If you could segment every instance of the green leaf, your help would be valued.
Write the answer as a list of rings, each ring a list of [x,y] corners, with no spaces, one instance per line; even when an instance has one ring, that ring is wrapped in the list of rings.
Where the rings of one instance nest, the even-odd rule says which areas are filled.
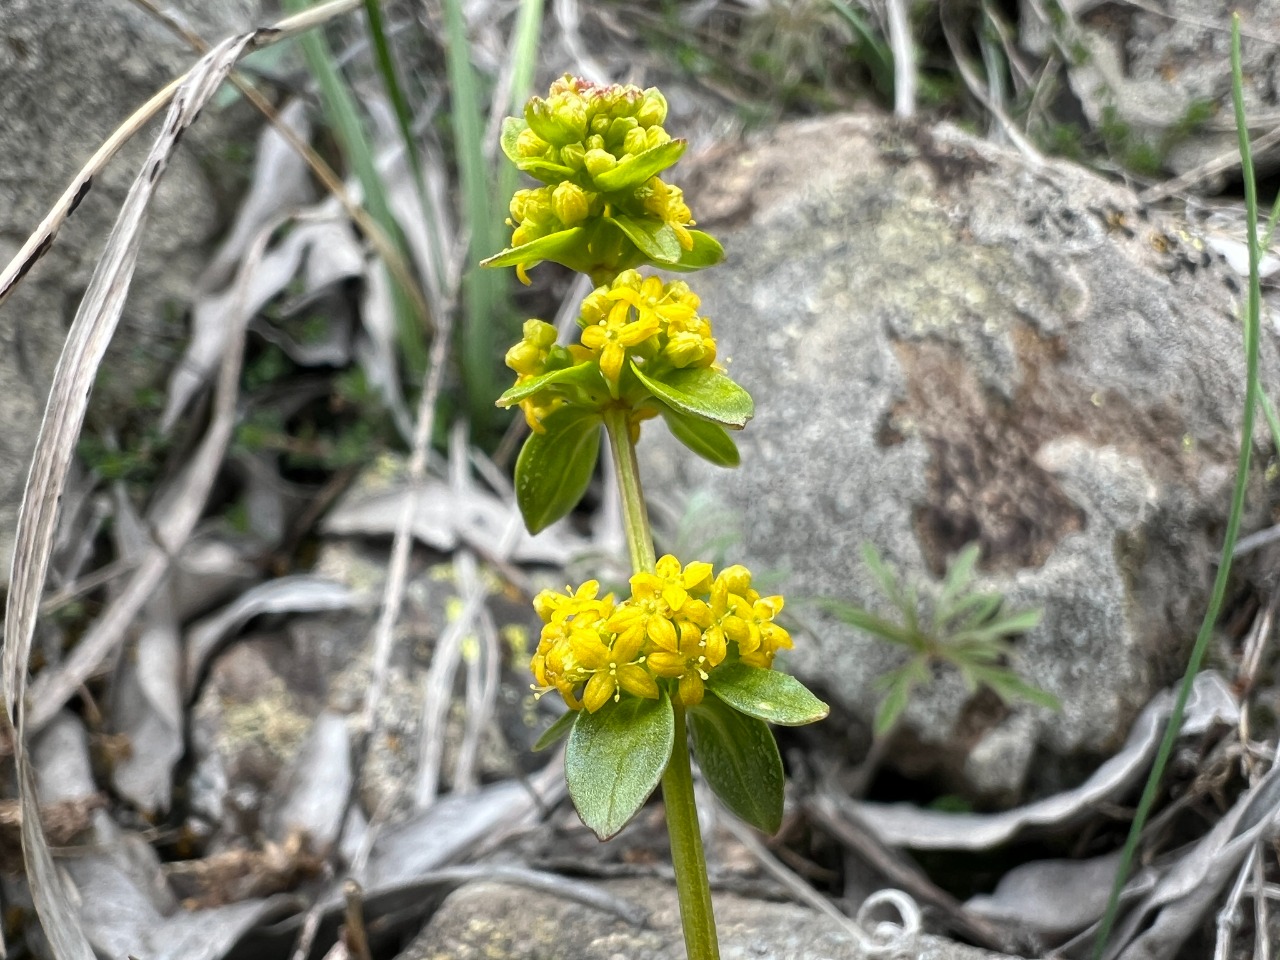
[[[692,272],[721,262],[725,256],[723,248],[718,241],[708,234],[697,230],[689,230],[693,243],[692,250],[681,249],[679,263],[666,265],[664,269],[681,272]]]
[[[979,545],[975,543],[965,547],[952,563],[946,575],[941,593],[937,602],[940,619],[946,620],[952,604],[970,584],[980,551]]]
[[[969,627],[957,634],[970,642],[976,641],[980,643],[997,641],[1002,638],[1024,633],[1038,625],[1043,615],[1043,611],[1037,608],[1003,616],[982,625]]]
[[[557,184],[574,176],[575,172],[572,168],[539,158],[526,158],[518,162],[519,169],[545,184]]]
[[[590,481],[599,451],[599,430],[602,420],[596,412],[567,407],[544,420],[545,433],[530,433],[518,458],[515,473],[516,499],[530,533],[537,533],[565,515],[579,502]]]
[[[669,141],[624,159],[611,169],[593,178],[596,188],[602,192],[611,193],[634,189],[679,160],[687,146],[687,141],[678,139]]]
[[[872,574],[885,595],[904,615],[915,612],[915,603],[909,603],[902,591],[894,574],[889,568],[874,545],[869,542],[864,542],[861,549],[863,563]]]
[[[742,663],[734,663],[711,672],[707,685],[719,698],[739,712],[761,720],[787,726],[797,726],[819,721],[828,715],[829,707],[792,676],[776,670],[753,667]]]
[[[749,393],[727,376],[711,368],[677,369],[663,375],[662,379],[651,378],[642,372],[635,362],[631,361],[631,369],[643,385],[658,399],[670,407],[706,421],[740,429],[754,415],[754,405]]]
[[[518,138],[523,131],[528,128],[528,123],[522,118],[509,116],[504,119],[501,130],[500,145],[505,156],[518,167],[524,158],[520,157],[517,147]]]
[[[501,395],[496,403],[501,407],[510,407],[531,396],[546,387],[557,384],[577,386],[588,390],[597,389],[603,395],[607,395],[607,386],[599,373],[598,365],[592,362],[586,362],[546,373],[521,382],[511,387]]]
[[[575,722],[579,715],[579,711],[567,710],[560,717],[545,730],[532,747],[533,752],[539,752],[548,748],[568,736]]]
[[[699,705],[689,709],[687,716],[699,765],[708,783],[716,794],[735,815],[768,834],[776,833],[781,824],[783,809],[785,777],[774,735],[763,721],[740,713],[712,695],[707,695]]]
[[[694,453],[718,466],[737,467],[740,462],[739,452],[733,439],[722,426],[693,417],[663,407],[662,415],[673,436]]]
[[[575,252],[583,242],[586,229],[581,226],[554,233],[514,248],[508,248],[480,262],[481,267],[499,267],[533,263],[544,260],[563,262],[563,258]]]
[[[627,696],[617,703],[609,702],[596,713],[580,712],[571,732],[565,756],[565,775],[570,795],[583,822],[603,840],[617,833],[637,812],[659,783],[669,761],[674,741],[675,720],[672,706],[665,692],[656,700]]]
[[[1007,704],[1015,700],[1024,700],[1033,704],[1055,710],[1061,710],[1061,702],[1057,697],[1023,680],[1010,669],[967,665],[966,669],[976,681],[987,686]]]
[[[862,608],[842,601],[822,598],[817,601],[819,605],[845,623],[887,641],[919,651],[924,649],[920,636],[906,630],[900,625],[878,617]]]
[[[669,266],[679,261],[682,249],[674,230],[663,221],[635,218],[623,215],[617,215],[606,219],[614,223],[622,232],[644,255],[661,266]]]
[[[888,676],[890,681],[887,694],[877,710],[874,722],[874,736],[881,737],[891,731],[908,704],[913,683],[910,677],[903,671],[896,671]]]
[[[1003,596],[997,593],[971,593],[954,601],[945,620],[950,623],[963,617],[964,624],[969,627],[977,627],[989,621],[998,611],[1003,602]]]

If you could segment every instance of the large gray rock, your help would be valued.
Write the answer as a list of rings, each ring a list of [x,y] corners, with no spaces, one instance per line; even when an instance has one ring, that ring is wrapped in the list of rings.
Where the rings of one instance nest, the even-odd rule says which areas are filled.
[[[6,0],[0,13],[0,210],[0,262],[8,262],[100,143],[144,101],[194,62],[195,55],[163,27],[127,0]],[[56,358],[102,246],[155,131],[147,129],[102,173],[58,236],[57,243],[0,311],[0,566],[0,583],[7,583],[17,507]],[[159,383],[185,332],[180,318],[201,265],[201,253],[220,221],[214,186],[207,171],[227,148],[225,129],[210,133],[208,122],[197,125],[175,156],[151,210],[142,257],[116,340],[108,357],[91,414],[109,422],[131,406],[138,388]],[[169,5],[189,15],[191,27],[213,41],[253,25],[260,6],[258,0],[206,4],[187,0]]]
[[[744,541],[732,559],[785,575],[789,598],[836,597],[894,616],[859,559],[866,540],[909,577],[938,578],[953,553],[974,540],[982,546],[980,587],[1004,592],[1011,608],[1044,607],[1044,622],[1018,641],[1014,666],[1026,679],[1061,698],[1061,713],[1021,705],[1007,711],[989,694],[969,695],[954,672],[944,670],[911,701],[888,759],[910,774],[933,774],[955,789],[995,801],[1013,801],[1024,788],[1052,789],[1119,745],[1137,711],[1180,671],[1204,606],[1229,498],[1245,383],[1238,308],[1243,285],[1186,230],[1148,214],[1127,191],[1067,164],[1032,165],[1020,156],[945,127],[934,130],[850,115],[786,126],[750,148],[731,147],[684,173],[696,217],[725,243],[727,264],[690,278],[715,326],[730,371],[757,399],[757,416],[740,435],[742,468],[723,472],[682,453],[659,427],[640,449],[653,497],[706,488],[741,512]],[[805,612],[817,635],[800,637],[789,663],[838,708],[869,723],[882,693],[873,686],[904,654],[811,609]],[[1275,350],[1266,338],[1264,370],[1275,373]]]
[[[580,960],[683,960],[685,953],[674,886],[650,879],[608,882],[602,888],[648,911],[648,923],[642,929],[609,914],[548,893],[500,883],[473,883],[451,894],[420,936],[396,960],[558,960],[570,956]],[[869,955],[829,919],[813,911],[792,904],[754,900],[731,894],[713,895],[721,957],[730,960],[765,957],[771,960],[859,960]],[[925,934],[918,937],[911,955],[922,960],[996,960],[1004,956]]]

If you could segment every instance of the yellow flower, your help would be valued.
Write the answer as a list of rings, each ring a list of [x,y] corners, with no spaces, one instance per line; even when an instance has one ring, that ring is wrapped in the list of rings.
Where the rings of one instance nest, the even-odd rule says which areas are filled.
[[[632,586],[632,596],[617,607],[605,623],[605,629],[630,643],[641,642],[646,638],[659,647],[670,650],[676,649],[677,641],[676,628],[670,618],[671,610],[662,599],[659,591],[652,590],[652,585],[644,580],[645,574],[637,574],[631,578]]]
[[[621,637],[613,638],[611,646],[606,640],[606,635],[598,630],[574,631],[572,647],[577,663],[591,674],[583,693],[582,702],[589,712],[595,712],[611,699],[619,701],[623,690],[636,696],[654,700],[660,695],[655,678],[643,666],[646,658],[640,654],[643,638],[625,640]]]
[[[654,318],[663,326],[671,324],[685,324],[695,318],[700,299],[688,291],[687,285],[680,282],[664,285],[660,278],[653,276],[642,279],[636,270],[621,273],[604,296],[612,302],[625,301],[633,307],[641,319]]]
[[[616,604],[612,593],[600,598],[598,581],[538,594],[533,604],[544,625],[531,665],[539,695],[555,689],[572,709],[594,712],[626,695],[656,699],[664,688],[686,706],[698,704],[715,669],[727,661],[769,669],[778,650],[792,647],[790,634],[773,620],[783,611],[782,596],[763,597],[751,587],[751,573],[741,565],[730,566],[714,576],[712,565],[698,560],[684,565],[669,554],[657,560],[654,571],[634,574],[630,579],[631,595]]]
[[[694,706],[702,701],[705,683],[709,678],[709,672],[715,665],[710,662],[702,637],[702,631],[691,621],[680,622],[678,642],[675,650],[658,650],[649,655],[649,664],[660,677],[678,679],[677,691],[681,702],[686,706]]]
[[[655,175],[642,187],[636,191],[636,196],[641,200],[644,210],[672,228],[682,248],[690,251],[693,247],[693,239],[687,227],[695,225],[690,209],[684,201],[682,190],[663,181]]]
[[[581,615],[579,625],[589,619],[593,622],[606,619],[612,612],[614,604],[613,594],[608,594],[602,598],[598,598],[600,583],[595,580],[588,580],[574,590],[566,585],[564,593],[545,589],[535,596],[533,603],[535,611],[545,623],[562,622]]]
[[[696,561],[683,568],[677,558],[671,555],[665,555],[656,562],[654,574],[640,573],[630,578],[634,592],[640,586],[647,592],[661,596],[673,614],[678,614],[685,605],[691,592],[705,594],[712,581],[712,564]]]
[[[660,324],[656,316],[651,315],[632,320],[628,318],[632,307],[626,300],[619,300],[605,317],[595,324],[585,328],[581,335],[582,344],[596,353],[602,375],[616,389],[628,349],[643,343],[658,332]]]

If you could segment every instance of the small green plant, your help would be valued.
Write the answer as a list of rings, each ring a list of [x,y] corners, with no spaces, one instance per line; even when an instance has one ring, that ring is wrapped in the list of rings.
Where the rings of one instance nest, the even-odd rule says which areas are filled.
[[[716,264],[724,254],[718,242],[697,229],[680,190],[660,177],[682,154],[687,144],[666,134],[667,102],[655,88],[595,84],[568,76],[553,83],[548,99],[531,98],[521,118],[507,118],[500,143],[508,159],[543,185],[515,192],[511,205],[512,246],[484,262],[487,266],[515,266],[522,281],[537,262],[551,260],[588,275],[597,287],[581,305],[579,344],[560,345],[554,326],[531,318],[505,360],[518,377],[497,405],[521,407],[531,431],[516,463],[516,498],[528,528],[535,533],[569,513],[583,496],[595,466],[603,427],[616,465],[632,572],[628,597],[601,596],[597,580],[539,594],[533,605],[544,624],[531,665],[539,694],[558,693],[570,709],[538,741],[542,749],[567,736],[565,770],[569,793],[582,819],[602,840],[618,833],[662,783],[686,947],[690,960],[718,959],[718,948],[692,782],[690,739],[707,783],[732,812],[764,831],[775,832],[781,823],[785,777],[770,724],[799,725],[822,719],[828,708],[795,679],[773,668],[776,652],[793,646],[789,633],[776,622],[784,598],[759,594],[746,567],[655,556],[635,450],[644,421],[660,416],[689,451],[724,467],[738,464],[738,451],[728,431],[742,428],[754,413],[753,399],[716,364],[716,340],[689,284],[640,273],[641,266],[688,272]]]
[[[880,677],[876,684],[886,692],[875,719],[875,733],[882,736],[895,725],[916,687],[933,679],[935,666],[948,665],[958,671],[971,692],[985,685],[1005,703],[1022,700],[1054,709],[1061,707],[1058,699],[1026,682],[1006,665],[1011,649],[1010,638],[1036,627],[1043,616],[1040,610],[1006,612],[1001,594],[971,590],[980,548],[974,543],[960,552],[952,563],[936,597],[922,604],[920,590],[913,584],[904,585],[871,544],[863,544],[863,560],[881,590],[902,617],[897,623],[874,615],[862,607],[835,600],[823,600],[822,605],[842,621],[887,642],[907,648],[912,656],[901,666]]]

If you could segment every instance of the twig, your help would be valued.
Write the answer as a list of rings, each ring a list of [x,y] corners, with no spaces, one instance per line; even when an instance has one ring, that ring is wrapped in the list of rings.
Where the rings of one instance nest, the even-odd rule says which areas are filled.
[[[1214,960],[1229,960],[1234,932],[1239,925],[1240,901],[1243,895],[1246,883],[1253,870],[1254,864],[1258,857],[1258,845],[1256,843],[1242,863],[1226,902],[1217,915],[1217,932],[1215,944]]]
[[[958,932],[989,948],[1005,952],[1016,951],[1016,943],[1010,933],[991,922],[968,912],[956,898],[939,888],[918,868],[908,863],[881,842],[839,798],[831,794],[821,794],[806,801],[803,805],[806,813],[892,883],[908,892],[918,901],[933,906],[944,915],[949,926]]]
[[[291,956],[291,960],[308,960],[324,913],[322,906],[317,902],[306,914]]]
[[[1275,591],[1257,616],[1245,641],[1240,665],[1237,671],[1236,680],[1242,701],[1254,687],[1262,664],[1262,656],[1270,637],[1277,608],[1280,604],[1280,591]],[[1242,739],[1247,750],[1248,710],[1241,711],[1240,727],[1242,732]]]
[[[1241,538],[1236,545],[1232,554],[1233,559],[1246,555],[1272,543],[1280,540],[1280,523]]]
[[[1239,149],[1231,149],[1174,178],[1151,187],[1139,194],[1139,200],[1143,203],[1152,203],[1186,191],[1202,181],[1238,169],[1241,162]],[[1280,126],[1276,126],[1252,142],[1252,150],[1255,157],[1259,157],[1280,144]],[[1261,533],[1242,539],[1238,545],[1238,550],[1244,549],[1254,537],[1261,537]],[[1263,540],[1256,544],[1250,544],[1246,549],[1253,549],[1269,540]],[[1271,528],[1268,533],[1280,528]]]
[[[343,885],[343,892],[345,903],[345,928],[344,940],[351,955],[357,960],[372,960],[363,913],[363,889],[354,879],[348,878]]]
[[[858,944],[861,951],[869,955],[878,946],[869,942],[864,929],[842,912],[829,900],[783,863],[761,843],[752,830],[731,815],[722,818],[720,822],[751,854],[767,872],[777,880],[799,901],[815,909],[835,922],[838,927]],[[895,949],[910,950],[913,945],[909,942],[893,944]]]
[[[941,0],[939,14],[945,40],[950,48],[954,62],[971,95],[994,117],[1012,144],[1030,161],[1038,166],[1044,163],[1044,157],[1018,128],[999,104],[993,100],[974,71],[956,36],[948,12],[950,8],[949,0]]]
[[[118,558],[87,574],[83,577],[46,596],[41,603],[40,612],[41,616],[47,616],[80,597],[131,571],[135,566],[135,561],[131,558]]]
[[[1255,846],[1256,855],[1253,859],[1253,898],[1255,910],[1255,947],[1254,960],[1270,960],[1270,931],[1267,900],[1260,892],[1265,887],[1265,868],[1260,848]]]
[[[418,777],[414,795],[414,805],[417,810],[424,810],[433,804],[438,792],[451,694],[464,640],[484,603],[487,593],[477,575],[476,560],[470,550],[459,550],[454,560],[454,568],[464,604],[456,619],[450,623],[436,644],[431,665],[424,683],[423,721],[419,756]]]

